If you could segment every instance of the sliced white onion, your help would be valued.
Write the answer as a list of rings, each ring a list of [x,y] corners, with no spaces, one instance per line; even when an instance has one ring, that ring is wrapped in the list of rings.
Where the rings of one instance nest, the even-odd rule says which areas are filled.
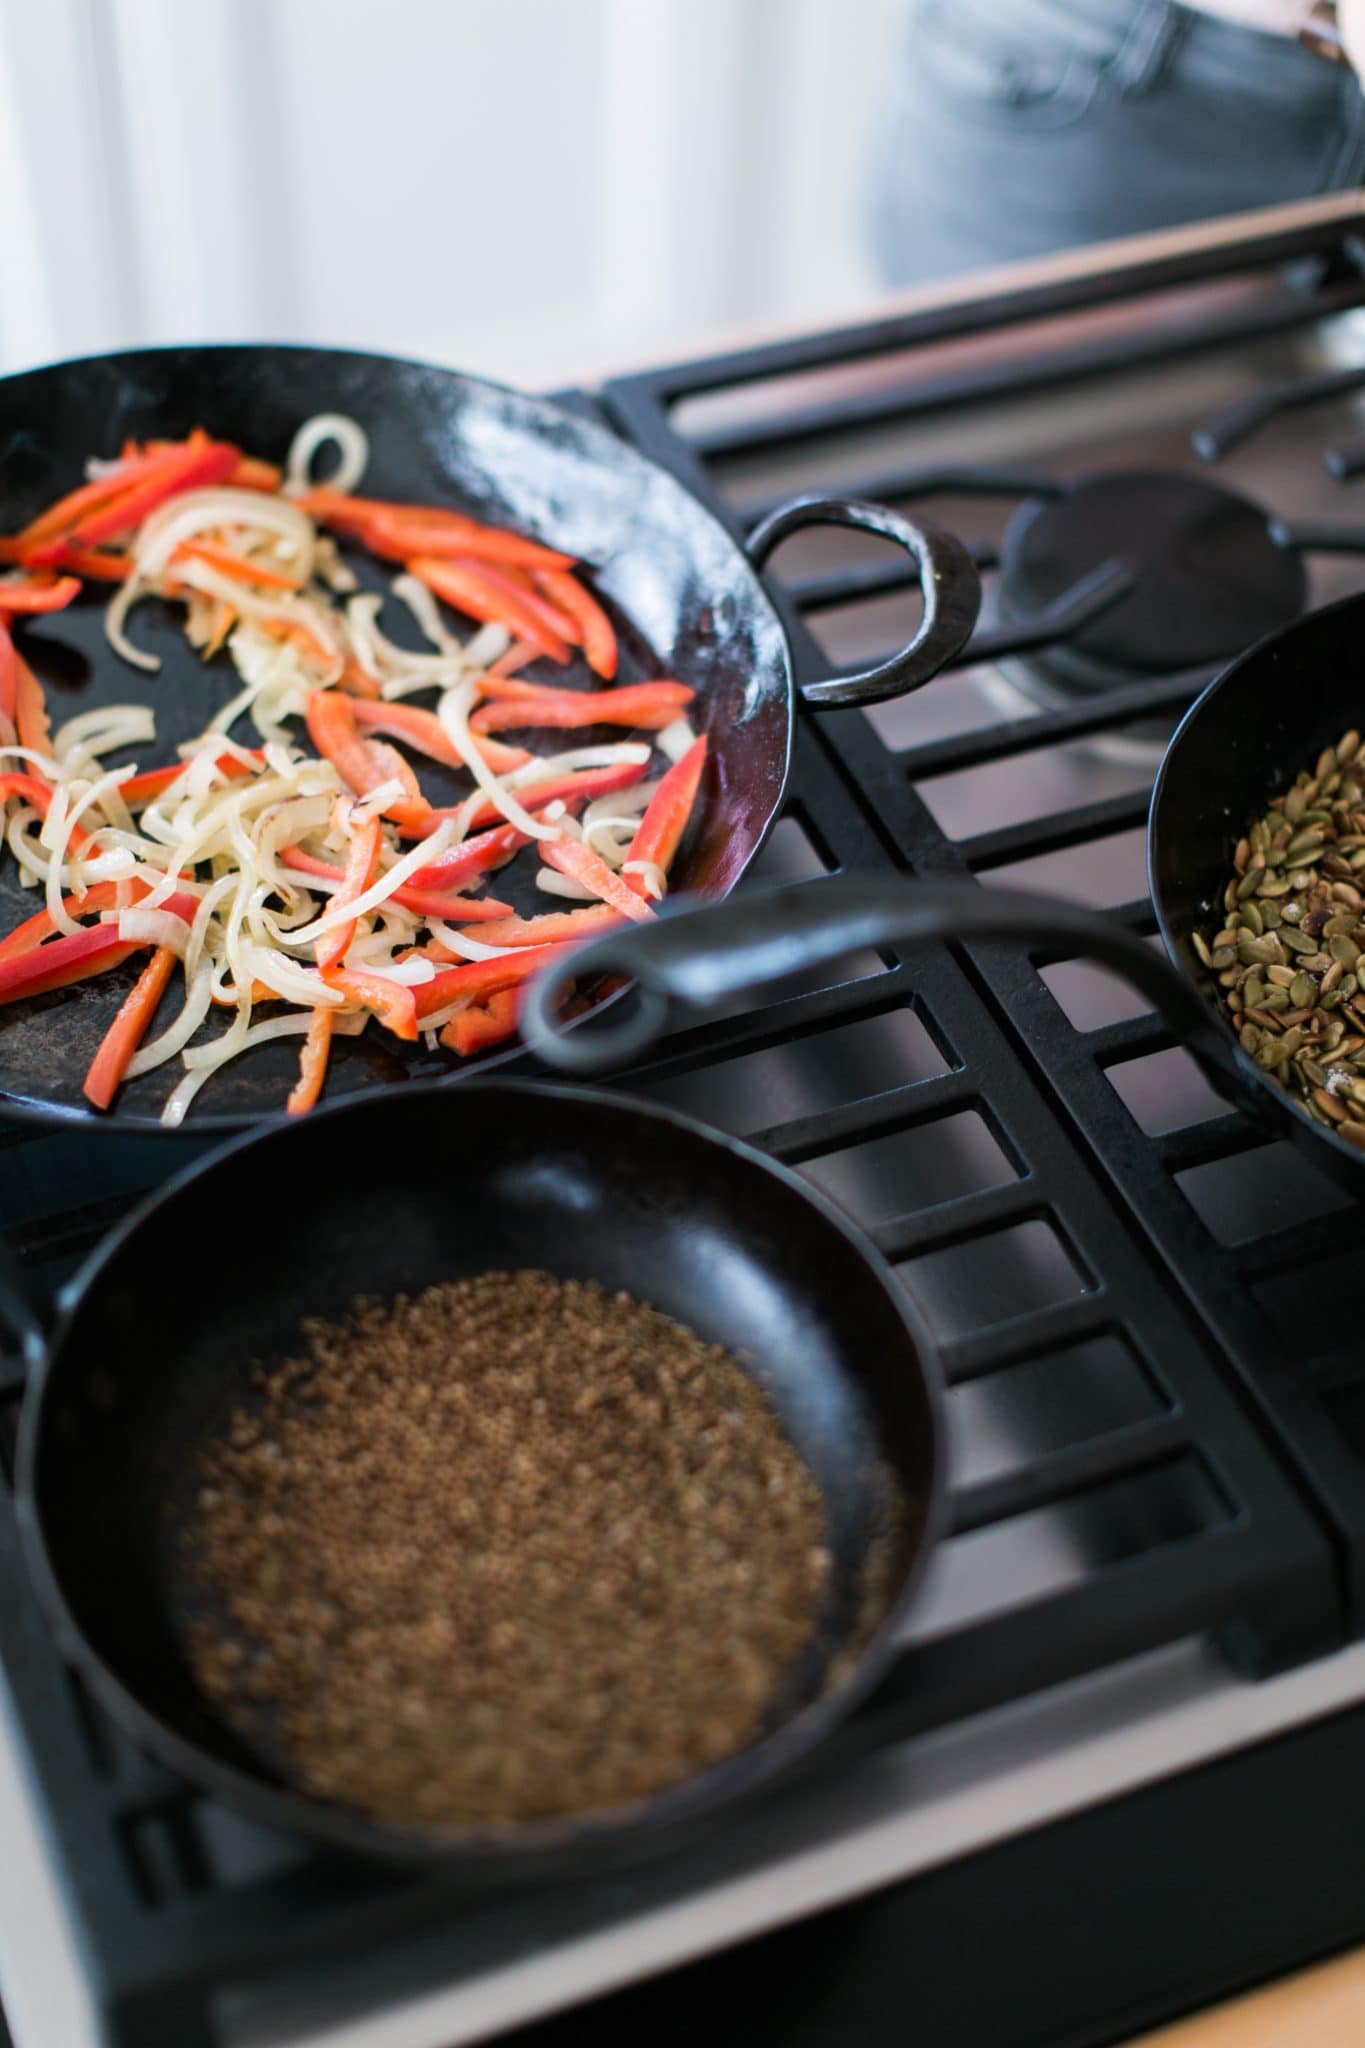
[[[183,493],[152,513],[140,529],[133,550],[136,573],[151,581],[163,573],[180,543],[204,531],[230,526],[242,527],[250,535],[265,533],[275,537],[275,551],[305,583],[313,574],[316,539],[314,526],[300,508],[274,495],[224,485]],[[177,580],[189,580],[177,564]]]
[[[672,763],[678,761],[695,742],[697,735],[686,717],[680,717],[656,734],[656,745]]]
[[[651,750],[648,745],[638,742],[620,742],[594,747],[575,748],[555,755],[537,757],[510,773],[504,780],[504,787],[516,788],[554,776],[586,769],[622,765],[641,765],[648,762]]]
[[[538,888],[552,895],[571,901],[588,903],[598,900],[590,890],[573,878],[545,866],[537,870],[535,881]]]
[[[311,1014],[304,1013],[274,1018],[245,1028],[238,1035],[235,1023],[213,1047],[198,1049],[218,1056],[197,1061],[177,1085],[163,1108],[161,1119],[162,1124],[173,1129],[181,1123],[192,1101],[209,1078],[230,1060],[259,1045],[286,1036],[303,1034],[310,1028]]]
[[[351,902],[328,910],[312,924],[291,935],[295,943],[310,943],[344,922],[362,915],[383,902],[413,874],[443,853],[454,840],[454,823],[445,819],[433,834],[417,843],[407,854],[377,878],[374,884]]]
[[[428,927],[436,938],[451,951],[468,960],[485,960],[524,950],[520,948],[492,945],[470,937],[440,919],[426,919]]]
[[[363,475],[369,459],[369,442],[365,432],[352,417],[336,413],[324,413],[313,416],[300,427],[291,444],[286,461],[282,491],[289,496],[299,495],[313,487],[311,467],[315,453],[329,442],[335,443],[339,452],[338,465],[325,480],[328,489],[341,493],[352,492]]]
[[[137,943],[150,943],[158,948],[169,947],[182,959],[185,955],[190,929],[183,919],[173,913],[159,910],[146,910],[134,904],[116,914],[120,939]]]
[[[667,892],[667,881],[665,871],[659,863],[647,860],[629,860],[624,863],[621,872],[626,875],[637,875],[642,877],[647,895],[656,900],[662,900]]]
[[[65,765],[69,757],[78,750],[96,757],[123,745],[143,745],[155,739],[155,714],[150,706],[135,704],[102,706],[67,720],[53,733],[52,746],[56,759]]]
[[[468,715],[475,698],[476,686],[471,680],[445,692],[438,707],[438,715],[447,734],[481,790],[505,819],[529,837],[544,840],[559,837],[561,827],[556,823],[546,823],[535,818],[510,794],[510,785],[527,776],[527,768],[515,771],[507,779],[500,779],[488,768],[468,728]],[[534,762],[527,766],[534,771],[541,765]],[[467,804],[461,808],[469,814],[471,807]]]
[[[132,605],[142,597],[151,594],[147,586],[134,572],[121,584],[108,605],[105,615],[105,633],[110,646],[130,665],[150,673],[159,672],[161,665],[160,658],[135,647],[126,636],[125,622]]]
[[[127,1077],[131,1079],[152,1070],[181,1051],[204,1021],[210,1006],[211,974],[206,962],[190,981],[183,1006],[178,1015],[159,1037],[143,1045],[134,1055],[127,1068]]]

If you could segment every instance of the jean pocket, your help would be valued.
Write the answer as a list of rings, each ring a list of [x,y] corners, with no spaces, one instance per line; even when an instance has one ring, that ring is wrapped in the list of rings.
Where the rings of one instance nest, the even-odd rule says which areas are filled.
[[[1006,5],[980,12],[960,0],[922,0],[908,57],[923,86],[989,127],[1029,126],[1043,130],[1063,129],[1082,120],[1097,99],[1123,73],[1125,51],[1132,34],[1132,11],[1105,7],[1080,24],[1066,8],[1035,5],[1021,9]]]

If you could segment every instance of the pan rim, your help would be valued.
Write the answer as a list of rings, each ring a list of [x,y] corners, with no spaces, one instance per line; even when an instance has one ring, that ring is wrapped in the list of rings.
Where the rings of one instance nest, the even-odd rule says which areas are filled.
[[[938,1346],[921,1312],[869,1235],[827,1192],[753,1145],[684,1112],[618,1091],[566,1083],[475,1079],[467,1085],[489,1096],[569,1103],[586,1113],[644,1115],[722,1151],[745,1167],[776,1180],[813,1209],[856,1255],[906,1333],[927,1411],[926,1482],[917,1535],[897,1590],[873,1634],[842,1678],[765,1736],[650,1798],[551,1821],[480,1829],[427,1829],[393,1826],[268,1781],[213,1758],[154,1714],[111,1670],[75,1618],[48,1550],[36,1479],[48,1385],[81,1302],[133,1238],[217,1166],[255,1145],[278,1145],[322,1119],[380,1111],[375,1097],[344,1099],[303,1120],[248,1130],[177,1174],[134,1208],[92,1252],[58,1293],[56,1315],[30,1368],[22,1404],[15,1470],[16,1514],[25,1564],[57,1646],[125,1734],[200,1790],[262,1823],[376,1861],[519,1879],[553,1871],[583,1854],[625,1857],[673,1829],[721,1810],[794,1770],[867,1697],[893,1664],[897,1641],[948,1521],[943,1371]],[[443,1095],[440,1087],[418,1083],[403,1099]]]
[[[581,413],[551,397],[419,357],[328,344],[254,339],[228,342],[168,343],[59,358],[0,376],[0,391],[30,378],[139,363],[151,358],[236,356],[256,351],[293,357],[319,357],[410,371],[450,380],[470,390],[512,400],[572,425],[574,431],[609,445],[614,459],[663,479],[724,542],[777,640],[787,700],[785,742],[769,811],[733,878],[732,889],[749,870],[778,822],[790,783],[796,735],[797,692],[790,634],[780,610],[746,552],[737,522],[732,526],[670,470],[598,417]],[[125,1116],[116,1108],[104,1114],[77,1104],[47,1103],[0,1088],[0,1120],[35,1128],[173,1139],[235,1134],[285,1126],[291,1121],[283,1105],[258,1115],[205,1110],[175,1128],[147,1118]],[[391,1081],[360,1086],[338,1101],[373,1099],[397,1088],[466,1086],[518,1058],[533,1057],[520,1041],[482,1055],[473,1069],[452,1055],[451,1072],[417,1081]],[[595,1016],[619,998],[613,994],[592,1009]]]

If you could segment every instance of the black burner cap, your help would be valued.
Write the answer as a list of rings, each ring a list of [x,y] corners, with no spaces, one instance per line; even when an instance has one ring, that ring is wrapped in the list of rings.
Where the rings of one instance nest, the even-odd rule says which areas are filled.
[[[1132,592],[1068,638],[1065,647],[1107,668],[1138,675],[1167,673],[1229,658],[1302,613],[1308,589],[1300,555],[1276,546],[1269,535],[1269,515],[1251,499],[1205,479],[1178,472],[1107,473],[1078,481],[1054,499],[1029,501],[1013,515],[1004,535],[1002,597],[1009,618],[1028,621],[1089,573],[1111,559],[1124,562],[1136,580]]]

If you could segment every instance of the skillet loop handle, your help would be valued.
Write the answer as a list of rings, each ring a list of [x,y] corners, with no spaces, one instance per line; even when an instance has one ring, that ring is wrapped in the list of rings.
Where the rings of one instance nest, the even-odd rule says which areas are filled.
[[[575,949],[566,963],[553,965],[530,986],[523,1014],[523,1032],[532,1049],[550,1065],[575,1073],[591,1073],[643,1050],[659,1033],[671,1001],[697,1009],[824,965],[857,950],[969,938],[1010,941],[1030,949],[1055,949],[1090,957],[1127,978],[1162,1016],[1220,1092],[1254,1110],[1259,1092],[1243,1082],[1231,1040],[1193,985],[1161,955],[1116,922],[1060,898],[987,889],[969,881],[936,883],[844,875],[732,898],[717,906],[665,905],[658,917]],[[571,984],[584,975],[630,976],[638,991],[634,1011],[617,1022],[565,1031],[558,1011]]]
[[[32,1370],[43,1353],[44,1339],[41,1321],[31,1301],[18,1265],[12,1253],[0,1243],[0,1343],[9,1343]]]
[[[876,534],[902,546],[916,562],[924,612],[918,631],[908,645],[879,665],[853,674],[797,686],[803,702],[816,709],[866,705],[907,694],[932,679],[959,654],[968,642],[980,609],[981,587],[977,569],[959,539],[943,531],[916,525],[887,508],[861,501],[805,495],[780,506],[750,531],[745,546],[754,567],[760,571],[775,547],[792,533],[811,525],[835,525]]]

